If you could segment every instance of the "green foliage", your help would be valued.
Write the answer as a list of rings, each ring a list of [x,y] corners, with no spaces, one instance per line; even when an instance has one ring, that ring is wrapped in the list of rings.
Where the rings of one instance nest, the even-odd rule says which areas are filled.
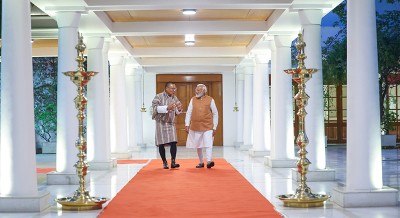
[[[387,109],[386,108],[383,117],[382,115],[381,122],[381,131],[382,135],[383,135],[390,133],[388,132],[396,129],[394,124],[397,120],[397,114],[394,112]]]
[[[35,124],[35,128],[36,134],[46,141],[50,142],[53,136],[56,135],[57,120],[57,79],[57,58],[47,58],[43,57],[41,58],[33,58],[34,87],[34,104]]]
[[[388,90],[390,86],[400,84],[400,36],[400,11],[396,10],[386,11],[381,14],[377,14],[377,22],[376,20],[377,32],[379,83],[380,111],[382,131],[386,133],[393,128],[393,122],[397,120],[397,115],[393,112],[388,110],[388,104],[386,104],[388,96]],[[322,60],[324,76],[324,84],[340,85],[346,83],[347,53],[347,43],[346,36],[347,32],[346,25],[346,0],[333,10],[339,17],[339,21],[333,24],[340,29],[335,36],[329,38],[325,41],[325,45],[322,49]],[[400,2],[400,0],[387,0],[386,3],[391,3]],[[379,0],[381,3],[383,0]]]

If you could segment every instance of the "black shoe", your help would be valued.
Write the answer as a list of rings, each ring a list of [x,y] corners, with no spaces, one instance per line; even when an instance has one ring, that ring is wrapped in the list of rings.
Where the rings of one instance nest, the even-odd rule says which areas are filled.
[[[211,161],[207,163],[207,168],[210,168],[214,166],[215,165],[213,161]]]
[[[166,161],[164,162],[163,163],[163,168],[165,169],[169,169],[168,164],[168,162]]]
[[[172,160],[171,164],[171,168],[179,168],[180,166],[180,164],[175,163],[175,160]]]
[[[204,163],[198,163],[200,164],[196,165],[196,168],[204,168]]]

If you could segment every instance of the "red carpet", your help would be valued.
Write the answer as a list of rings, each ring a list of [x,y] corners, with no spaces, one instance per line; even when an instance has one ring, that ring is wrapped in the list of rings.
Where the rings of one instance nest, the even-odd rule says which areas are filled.
[[[36,168],[36,172],[40,174],[47,174],[48,173],[56,170],[56,168]]]
[[[98,216],[102,218],[113,217],[180,217],[184,218],[193,217],[217,217],[222,218],[229,217],[284,217],[275,211],[273,205],[265,198],[237,171],[228,163],[223,159],[215,159],[215,167],[208,169],[206,168],[196,169],[195,166],[199,161],[194,159],[178,160],[181,165],[180,169],[162,169],[162,160],[153,160],[141,170],[138,173],[112,200]]]
[[[117,164],[144,164],[148,162],[150,160],[117,160]]]

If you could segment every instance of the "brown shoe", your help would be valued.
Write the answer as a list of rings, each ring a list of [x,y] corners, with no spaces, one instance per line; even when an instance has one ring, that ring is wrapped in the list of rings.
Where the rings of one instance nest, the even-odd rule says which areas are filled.
[[[211,161],[207,163],[207,168],[210,168],[214,166],[215,165],[213,161]]]

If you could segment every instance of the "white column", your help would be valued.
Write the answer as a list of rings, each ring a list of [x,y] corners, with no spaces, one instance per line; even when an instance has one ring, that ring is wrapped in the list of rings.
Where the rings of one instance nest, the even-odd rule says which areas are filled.
[[[271,73],[270,71],[271,77],[271,92],[270,96],[271,101],[270,112],[271,122],[270,126],[271,130],[271,142],[270,140],[271,146],[271,151],[276,148],[271,145],[275,144],[275,138],[274,140],[275,135],[274,130],[275,117],[274,112],[276,111],[275,106],[276,108],[275,101],[276,95],[277,87],[274,83],[276,80],[277,73],[276,68],[277,61],[276,54],[276,48],[274,40],[271,40],[270,44],[271,54]]]
[[[49,207],[50,196],[49,192],[38,192],[36,170],[34,116],[32,54],[31,44],[30,1],[22,1],[2,0],[2,6],[3,10],[2,17],[2,48],[1,79],[1,125],[0,180],[0,212],[25,212],[32,211],[39,212]]]
[[[103,66],[103,71],[104,73],[102,75],[98,75],[98,77],[102,77],[104,92],[104,97],[105,117],[105,122],[106,134],[105,133],[106,140],[105,138],[108,151],[109,152],[111,153],[110,131],[110,83],[109,79],[110,77],[109,66],[108,53],[110,44],[110,40],[111,39],[107,38],[104,43],[102,51],[103,55],[103,62],[102,60]],[[116,161],[115,163],[114,161],[115,165],[116,167]]]
[[[110,58],[110,124],[110,129],[111,151],[112,157],[119,158],[130,158],[131,154],[128,150],[128,140],[127,111],[126,96],[125,61],[124,57],[116,57],[114,58]]]
[[[244,129],[243,130],[244,122],[244,72],[242,67],[238,67],[240,68],[237,68],[237,85],[236,89],[237,97],[237,105],[239,110],[237,113],[237,141],[236,146],[238,146],[243,145],[244,141],[244,135],[243,137]]]
[[[94,37],[92,38],[88,38],[87,47],[88,52],[87,63],[87,70],[98,72],[96,76],[92,78],[87,87],[87,96],[88,100],[87,111],[87,160],[90,166],[89,170],[105,170],[110,169],[114,166],[111,160],[111,156],[109,144],[107,144],[106,135],[107,130],[106,125],[106,112],[105,97],[106,95],[104,87],[104,79],[109,79],[104,77],[105,74],[103,64],[104,59],[103,56],[104,37]]]
[[[251,59],[250,63],[246,63],[244,67],[245,73],[245,77],[244,98],[244,123],[243,127],[244,131],[243,136],[244,143],[240,147],[241,150],[247,150],[252,147],[253,142],[252,141],[252,130],[253,132],[252,126],[252,122],[253,122],[252,118],[253,108],[252,110],[253,104],[253,80],[254,62],[253,64]]]
[[[144,99],[143,101],[147,110],[147,112],[146,113],[142,113],[143,123],[143,138],[145,144],[146,142],[146,148],[157,148],[155,145],[155,130],[156,132],[155,122],[151,117],[151,103],[154,98],[156,94],[156,74],[152,72],[146,72],[142,75],[144,78]],[[154,156],[158,153],[154,152]]]
[[[79,180],[76,174],[76,170],[74,165],[78,160],[77,155],[78,151],[75,146],[75,142],[78,137],[78,128],[77,111],[74,100],[77,94],[77,87],[70,79],[70,77],[65,76],[62,72],[73,71],[77,70],[77,61],[76,63],[77,51],[75,48],[78,42],[78,27],[81,14],[78,12],[74,12],[57,12],[58,36],[58,60],[57,95],[57,142],[56,165],[56,173],[51,173],[47,174],[47,184],[79,184]],[[90,182],[90,177],[86,175],[86,181]]]
[[[346,186],[334,189],[333,192],[333,201],[343,207],[395,206],[397,202],[397,190],[385,187],[383,187],[382,176],[382,163],[381,152],[378,79],[378,69],[377,46],[375,4],[374,0],[357,1],[353,0],[347,0],[347,7],[347,104],[347,141]]]
[[[304,40],[306,44],[305,51],[307,58],[305,64],[307,68],[314,68],[318,70],[306,84],[306,92],[310,97],[306,107],[307,115],[305,121],[305,128],[309,143],[306,149],[308,153],[307,158],[311,163],[309,166],[307,176],[307,181],[330,181],[335,180],[335,170],[331,169],[326,169],[326,151],[324,127],[324,110],[323,87],[322,57],[321,52],[321,26],[322,10],[299,10],[299,16],[304,33]],[[292,169],[292,178],[300,181],[300,175],[297,171],[297,169]]]
[[[293,37],[291,36],[274,36],[276,51],[276,71],[272,81],[272,94],[274,97],[274,106],[272,109],[273,118],[275,119],[273,123],[274,142],[271,146],[271,155],[266,158],[265,163],[271,167],[295,167],[294,150],[294,140],[293,117],[293,107],[292,84],[292,77],[284,72],[285,69],[291,68],[291,50],[290,48]]]
[[[257,54],[255,58],[256,63],[255,68],[253,86],[253,114],[253,147],[249,151],[250,156],[264,156],[269,154],[269,151],[267,149],[267,144],[265,140],[266,139],[265,135],[270,135],[270,129],[265,127],[265,119],[269,118],[269,106],[267,98],[269,98],[268,93],[269,95],[269,89],[268,68],[269,55],[265,54],[266,55]]]
[[[140,147],[137,145],[136,134],[137,129],[136,124],[136,113],[135,100],[140,94],[135,92],[135,86],[134,88],[135,83],[134,76],[135,70],[134,66],[130,65],[128,65],[126,69],[125,77],[126,79],[126,98],[127,106],[128,128],[128,142],[129,150],[134,151],[140,151]]]
[[[143,72],[144,74],[143,68],[137,68],[135,69],[134,78],[134,92],[136,93],[135,98],[135,105],[134,109],[136,120],[136,132],[135,130],[136,135],[135,135],[137,143],[139,147],[145,147],[145,145],[143,139],[143,121],[142,114],[144,113],[139,110],[141,109],[143,102],[142,84]]]

